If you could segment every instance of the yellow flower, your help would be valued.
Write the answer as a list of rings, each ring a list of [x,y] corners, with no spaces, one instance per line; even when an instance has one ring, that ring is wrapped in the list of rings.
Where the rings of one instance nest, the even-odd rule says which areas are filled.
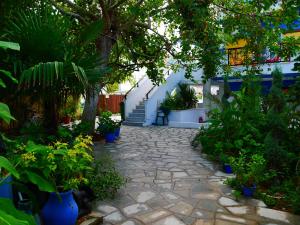
[[[53,153],[49,153],[47,157],[48,160],[51,160],[55,158]]]
[[[21,155],[22,159],[27,162],[32,162],[36,161],[36,157],[35,157],[34,153],[30,152],[26,153],[25,153]]]

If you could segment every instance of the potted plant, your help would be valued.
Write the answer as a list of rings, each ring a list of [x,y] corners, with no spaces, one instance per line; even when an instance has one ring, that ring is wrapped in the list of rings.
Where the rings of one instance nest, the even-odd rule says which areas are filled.
[[[120,134],[121,126],[121,121],[115,121],[115,138],[119,138]]]
[[[220,153],[220,161],[221,161],[223,165],[223,169],[225,173],[229,174],[233,173],[233,171],[229,161],[229,157],[225,154],[224,153]]]
[[[259,154],[255,154],[248,156],[245,152],[241,152],[239,156],[234,158],[235,157],[230,157],[230,163],[232,166],[233,170],[236,174],[236,180],[241,189],[244,196],[249,197],[253,196],[258,184],[262,182],[267,177],[263,175],[265,170],[266,165],[266,161],[263,157],[263,156]]]
[[[111,118],[112,113],[110,112],[102,112],[99,118],[98,126],[97,131],[98,132],[104,136],[107,143],[113,143],[116,137],[115,135],[116,125],[114,121]]]
[[[80,135],[81,136],[76,137],[72,144],[57,142],[52,146],[37,145],[32,142],[28,143],[19,156],[20,166],[20,170],[24,171],[22,176],[23,182],[32,181],[27,178],[35,178],[35,182],[40,186],[42,186],[42,190],[50,193],[48,200],[40,212],[45,225],[57,225],[61,224],[68,225],[75,225],[78,215],[78,207],[73,197],[73,191],[78,189],[79,185],[89,182],[84,176],[92,169],[91,165],[93,158],[90,154],[92,142],[89,136],[84,137]]]
[[[72,117],[74,117],[75,112],[73,107],[68,107],[62,110],[62,117],[63,115],[62,119],[64,124],[68,124],[72,121]]]

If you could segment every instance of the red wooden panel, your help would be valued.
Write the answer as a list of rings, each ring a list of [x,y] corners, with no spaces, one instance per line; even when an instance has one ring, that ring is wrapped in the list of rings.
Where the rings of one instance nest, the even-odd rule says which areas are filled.
[[[120,104],[123,100],[124,99],[124,95],[109,95],[109,99],[108,97],[107,99],[105,95],[100,95],[99,98],[98,107],[99,111],[111,111],[113,113],[120,113]]]

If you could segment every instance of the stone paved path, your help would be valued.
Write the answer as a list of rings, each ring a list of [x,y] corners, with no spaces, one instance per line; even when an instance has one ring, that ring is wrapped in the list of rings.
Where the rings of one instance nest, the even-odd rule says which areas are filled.
[[[253,199],[242,199],[236,202],[231,194],[232,190],[223,183],[227,176],[208,160],[201,156],[200,152],[193,150],[190,144],[192,137],[196,134],[196,130],[188,129],[180,129],[161,127],[150,127],[144,128],[123,126],[121,132],[122,137],[114,144],[96,144],[96,156],[105,152],[110,152],[115,160],[121,173],[129,179],[125,187],[120,190],[116,199],[105,202],[98,202],[95,209],[105,214],[104,224],[123,225],[146,225],[150,224],[157,225],[211,225],[266,224],[300,224],[300,218],[290,214],[266,208],[263,202]]]

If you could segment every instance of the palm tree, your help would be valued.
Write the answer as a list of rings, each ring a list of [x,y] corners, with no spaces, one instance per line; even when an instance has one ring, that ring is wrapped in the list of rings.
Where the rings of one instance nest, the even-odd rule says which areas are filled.
[[[55,133],[58,125],[58,114],[68,95],[77,96],[81,94],[85,94],[85,90],[95,81],[99,79],[103,73],[98,64],[101,64],[94,55],[89,56],[83,53],[83,48],[76,43],[76,38],[72,33],[72,24],[68,19],[63,18],[50,8],[44,7],[35,11],[29,11],[18,13],[14,20],[10,22],[6,30],[9,39],[20,43],[21,49],[17,72],[20,74],[20,79],[19,90],[23,93],[27,93],[28,95],[38,97],[41,101],[43,105],[44,117],[44,126],[49,133]]]

